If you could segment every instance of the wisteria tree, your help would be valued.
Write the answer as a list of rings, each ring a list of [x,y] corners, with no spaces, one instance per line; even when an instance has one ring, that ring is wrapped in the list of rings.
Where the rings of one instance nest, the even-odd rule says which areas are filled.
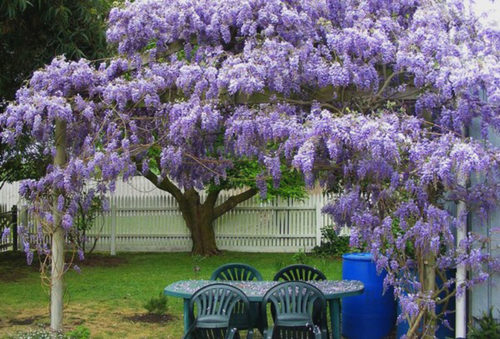
[[[4,139],[11,142],[27,134],[57,160],[40,181],[25,181],[20,192],[31,201],[40,221],[37,250],[52,261],[52,291],[61,283],[63,269],[62,244],[64,232],[72,232],[77,206],[90,206],[93,194],[105,194],[119,177],[126,179],[138,171],[157,186],[176,196],[193,236],[195,253],[214,253],[215,241],[202,246],[197,239],[214,238],[207,223],[259,190],[265,195],[269,177],[277,188],[296,169],[301,171],[310,186],[317,180],[327,189],[337,192],[340,197],[324,209],[339,223],[351,226],[351,243],[364,242],[375,256],[379,268],[388,271],[386,283],[393,286],[410,326],[408,337],[431,336],[439,317],[434,308],[488,276],[486,268],[493,261],[480,253],[481,239],[470,233],[457,245],[454,231],[473,209],[485,215],[498,199],[499,150],[466,137],[464,132],[473,119],[481,120],[484,135],[500,128],[499,108],[499,32],[479,25],[477,19],[464,9],[462,1],[372,0],[368,1],[232,0],[136,1],[110,11],[108,41],[117,46],[117,56],[95,67],[87,61],[69,62],[59,57],[34,76],[1,118]],[[239,195],[217,205],[220,189],[251,183],[256,183]],[[467,280],[447,279],[445,272],[462,265],[475,273]],[[51,327],[59,330],[62,320],[62,305],[57,293],[53,293],[52,305],[58,305]],[[467,207],[456,216],[445,207],[449,200]],[[84,199],[83,192],[88,179],[97,180],[97,187]],[[55,234],[52,245],[43,243],[43,234]],[[206,201],[200,201],[199,189],[210,188]],[[437,286],[435,276],[441,276],[444,284]],[[480,175],[478,180],[470,181],[466,177]],[[26,239],[28,258],[32,255]]]

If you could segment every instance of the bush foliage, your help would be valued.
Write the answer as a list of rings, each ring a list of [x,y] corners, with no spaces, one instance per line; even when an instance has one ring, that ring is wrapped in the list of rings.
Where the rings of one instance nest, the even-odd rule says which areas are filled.
[[[151,314],[162,315],[166,313],[168,309],[168,301],[167,297],[160,292],[159,296],[157,297],[152,297],[145,305],[144,303],[144,308]]]
[[[313,252],[318,255],[326,255],[340,257],[342,254],[350,252],[357,252],[360,250],[356,248],[351,248],[349,245],[349,236],[343,235],[339,235],[332,225],[329,225],[321,229],[322,235],[322,241],[321,245],[314,247]]]
[[[493,317],[493,313],[491,308],[487,313],[486,311],[476,324],[478,325],[470,329],[469,337],[472,339],[500,338],[500,323]]]

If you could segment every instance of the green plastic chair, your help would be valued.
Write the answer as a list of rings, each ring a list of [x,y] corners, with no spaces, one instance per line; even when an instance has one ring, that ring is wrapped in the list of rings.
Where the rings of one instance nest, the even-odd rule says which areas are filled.
[[[231,263],[220,266],[212,273],[210,280],[231,281],[254,281],[252,280],[262,281],[263,279],[261,275],[258,270],[251,266],[246,264],[240,263]]]
[[[321,291],[308,283],[297,281],[292,282],[283,282],[270,289],[263,298],[262,307],[263,314],[267,314],[267,304],[271,303],[271,309],[275,309],[274,326],[268,326],[267,317],[263,317],[265,326],[264,335],[265,339],[297,338],[306,339],[327,339],[326,308],[326,301],[325,297]],[[313,309],[319,307],[321,314],[320,324],[313,324]]]
[[[218,267],[212,274],[210,280],[225,281],[262,281],[263,279],[261,274],[253,267],[249,265],[241,263],[230,263]],[[250,302],[250,314],[246,314],[242,304],[237,304],[233,310],[231,317],[231,326],[235,327],[239,330],[258,328],[262,331],[263,329],[263,325],[260,312],[260,302]]]
[[[238,288],[224,284],[217,283],[206,286],[198,290],[191,298],[189,304],[189,317],[194,320],[192,324],[183,338],[206,339],[226,339],[239,338],[238,331],[236,327],[230,325],[230,317],[235,306],[238,304],[244,305],[245,310],[248,311],[249,303],[247,296]],[[247,339],[253,338],[253,330],[249,329],[247,335]],[[194,311],[196,305],[197,316],[194,318]]]
[[[324,273],[314,267],[303,264],[293,264],[283,268],[274,276],[273,280],[276,281],[322,281],[327,279]],[[321,311],[317,305],[314,305],[313,312],[313,318],[314,324],[319,324],[321,320]],[[272,308],[272,314],[274,319],[274,308]]]
[[[326,276],[322,272],[315,268],[307,265],[301,264],[295,264],[283,268],[274,276],[273,280],[276,281],[320,281],[327,280]]]

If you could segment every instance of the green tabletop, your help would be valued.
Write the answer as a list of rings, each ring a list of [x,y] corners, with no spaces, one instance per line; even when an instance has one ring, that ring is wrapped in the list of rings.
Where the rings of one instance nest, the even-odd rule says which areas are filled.
[[[280,282],[272,281],[223,281],[201,280],[185,280],[175,282],[165,287],[164,294],[170,296],[184,298],[184,323],[185,331],[189,328],[190,324],[187,314],[189,306],[189,300],[194,293],[199,289],[210,284],[218,283],[222,283],[237,287],[245,293],[250,301],[254,302],[258,302],[262,301],[265,294],[268,290]],[[340,339],[340,298],[363,294],[364,286],[362,282],[355,280],[328,280],[324,281],[307,281],[322,291],[328,301],[330,309],[330,320],[334,339]]]

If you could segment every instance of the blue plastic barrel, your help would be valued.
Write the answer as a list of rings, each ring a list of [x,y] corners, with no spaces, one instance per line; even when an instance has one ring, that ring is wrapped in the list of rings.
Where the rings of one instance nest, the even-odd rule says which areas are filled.
[[[378,276],[375,265],[371,253],[351,253],[343,255],[343,279],[350,280],[358,280],[363,282],[365,287],[364,293],[358,296],[343,298],[342,303],[342,335],[349,339],[380,339],[385,337],[394,329],[396,321],[396,305],[392,289],[388,289],[384,295],[383,290],[383,281],[386,274],[383,272]]]

